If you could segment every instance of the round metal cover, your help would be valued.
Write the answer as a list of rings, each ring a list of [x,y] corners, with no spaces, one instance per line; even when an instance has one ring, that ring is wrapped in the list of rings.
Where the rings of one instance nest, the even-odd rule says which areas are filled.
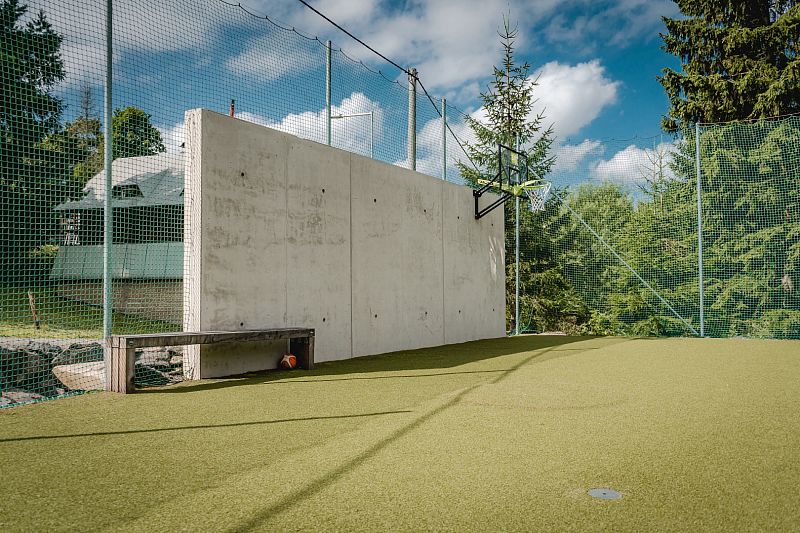
[[[622,494],[610,488],[595,488],[589,490],[588,493],[591,497],[608,500],[614,500],[622,498]]]

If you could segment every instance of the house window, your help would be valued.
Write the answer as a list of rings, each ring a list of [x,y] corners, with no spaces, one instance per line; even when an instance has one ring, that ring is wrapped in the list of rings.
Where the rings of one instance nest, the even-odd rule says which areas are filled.
[[[128,185],[118,185],[113,187],[112,192],[112,198],[125,198],[144,197],[138,185],[132,184]]]

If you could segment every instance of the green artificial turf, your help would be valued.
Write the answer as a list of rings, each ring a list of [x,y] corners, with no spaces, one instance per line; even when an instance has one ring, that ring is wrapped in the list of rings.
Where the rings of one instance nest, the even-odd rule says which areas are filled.
[[[32,531],[117,529],[135,531],[363,530],[688,531],[794,530],[800,522],[800,344],[796,341],[586,338],[528,336],[470,343],[318,365],[314,371],[275,372],[247,378],[189,383],[167,389],[149,389],[127,396],[100,393],[0,411],[0,531]],[[623,493],[621,500],[603,501],[587,496],[587,489],[607,486]]]

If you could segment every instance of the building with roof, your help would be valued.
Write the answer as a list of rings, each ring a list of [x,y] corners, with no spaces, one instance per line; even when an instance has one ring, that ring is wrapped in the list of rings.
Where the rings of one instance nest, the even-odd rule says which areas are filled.
[[[114,307],[119,310],[180,322],[183,269],[184,155],[163,153],[158,155],[115,159],[112,166],[113,243],[112,248],[112,269],[114,281]],[[103,249],[103,210],[105,190],[105,175],[101,171],[87,182],[81,199],[64,202],[54,208],[59,213],[63,235],[50,275],[51,280],[60,282],[62,296],[91,303],[102,303]],[[171,301],[161,313],[153,309],[152,302]]]

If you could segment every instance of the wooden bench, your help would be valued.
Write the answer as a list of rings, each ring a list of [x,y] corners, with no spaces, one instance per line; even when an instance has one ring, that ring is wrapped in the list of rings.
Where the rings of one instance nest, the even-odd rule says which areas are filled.
[[[183,332],[133,335],[114,335],[108,338],[107,345],[110,356],[107,373],[106,389],[114,392],[129,393],[134,391],[135,352],[137,348],[177,346],[222,343],[229,342],[263,342],[283,340],[289,340],[289,351],[297,357],[299,367],[311,370],[314,365],[314,340],[315,330],[311,328],[279,328],[275,329],[236,331]]]

